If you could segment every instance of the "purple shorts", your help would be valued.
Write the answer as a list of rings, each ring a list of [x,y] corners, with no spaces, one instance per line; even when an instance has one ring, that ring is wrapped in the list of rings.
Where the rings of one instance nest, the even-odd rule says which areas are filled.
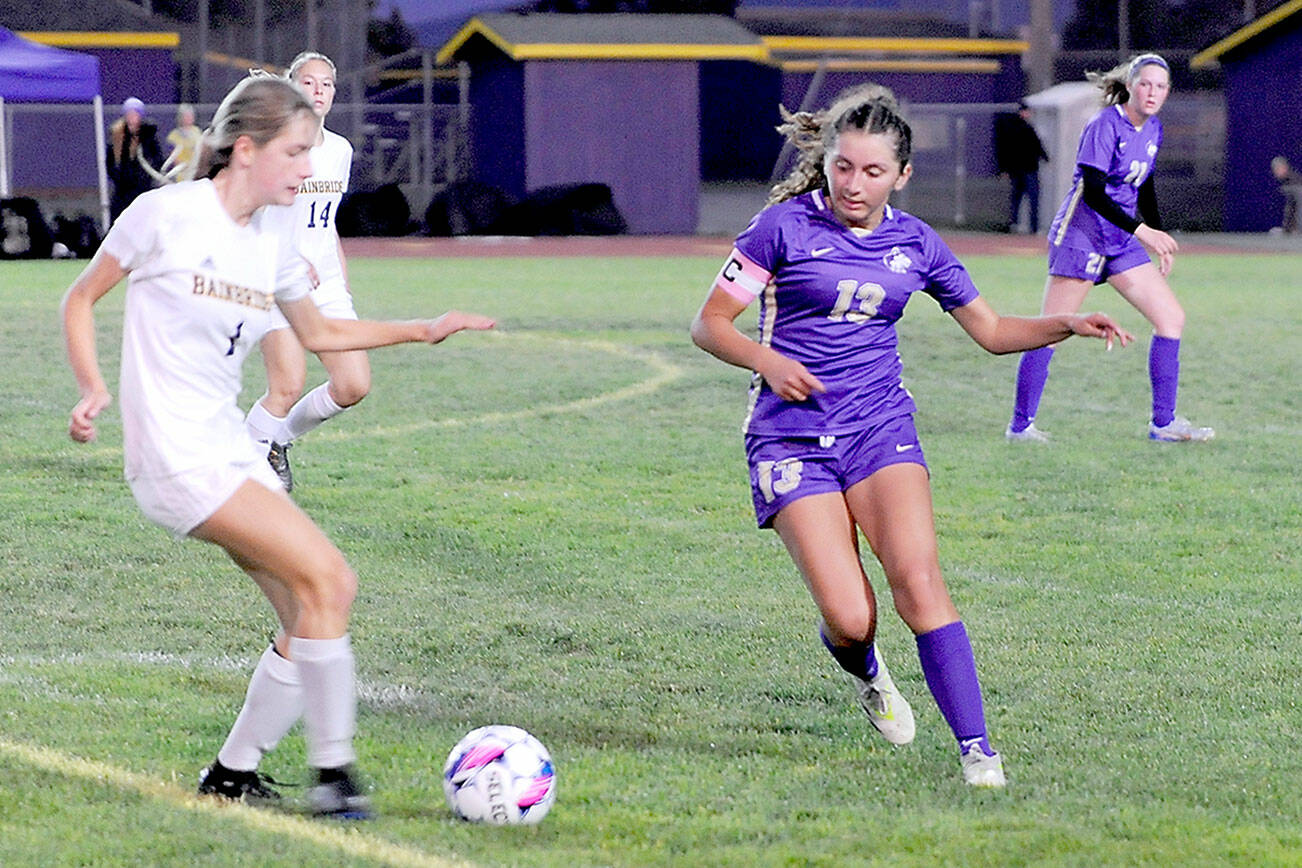
[[[1056,276],[1092,280],[1096,285],[1104,282],[1110,277],[1152,261],[1148,252],[1137,240],[1131,238],[1118,254],[1107,255],[1092,251],[1050,244],[1048,256],[1048,274]]]
[[[926,464],[911,415],[902,415],[857,432],[819,437],[792,437],[748,435],[745,440],[754,505],[759,528],[770,528],[774,516],[787,505],[803,497],[815,494],[842,492],[888,465],[902,463]]]

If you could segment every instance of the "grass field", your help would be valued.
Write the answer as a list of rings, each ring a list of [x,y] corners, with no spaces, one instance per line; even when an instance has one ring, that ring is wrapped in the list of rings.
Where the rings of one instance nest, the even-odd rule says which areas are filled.
[[[254,588],[212,546],[175,542],[140,516],[121,477],[120,424],[110,408],[98,444],[79,448],[64,433],[76,392],[64,362],[56,310],[75,263],[0,264],[0,469],[0,865],[121,865],[839,866],[852,865],[1302,865],[1302,681],[1302,525],[1297,258],[1184,255],[1174,280],[1187,309],[1181,412],[1219,432],[1212,443],[1174,447],[1147,442],[1146,342],[1107,354],[1099,342],[1071,341],[1059,351],[1038,423],[1057,437],[1050,448],[1004,443],[1016,358],[987,356],[926,298],[915,300],[901,326],[903,361],[933,479],[943,567],[975,644],[994,742],[1007,758],[1008,790],[976,793],[962,784],[953,741],[924,685],[910,635],[893,613],[883,615],[880,644],[919,718],[916,742],[894,749],[869,730],[846,679],[816,642],[814,609],[775,535],[753,529],[738,431],[747,376],[696,351],[685,330],[719,264],[711,258],[353,260],[357,305],[369,316],[406,316],[459,306],[500,316],[501,333],[373,352],[374,389],[363,405],[303,440],[293,452],[299,500],[347,554],[363,580],[352,628],[360,675],[360,766],[373,785],[377,821],[345,829],[286,813],[214,806],[191,797],[197,772],[219,747],[273,621]],[[491,722],[523,725],[549,745],[559,768],[559,802],[538,828],[480,828],[455,821],[444,807],[439,775],[447,750],[470,727]],[[1034,313],[1044,276],[1040,257],[971,257],[967,264],[1001,313]],[[122,288],[99,305],[102,362],[115,384]],[[303,780],[303,743],[296,733],[265,766],[278,779]],[[1142,319],[1106,289],[1089,300],[1143,334]],[[260,363],[251,360],[245,404],[261,391]]]

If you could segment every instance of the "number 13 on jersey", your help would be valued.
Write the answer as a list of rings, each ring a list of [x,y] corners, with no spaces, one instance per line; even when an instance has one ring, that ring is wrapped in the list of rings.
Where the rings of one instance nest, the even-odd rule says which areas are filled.
[[[828,320],[856,323],[865,322],[877,314],[881,303],[886,298],[886,291],[879,284],[872,282],[861,283],[852,279],[839,281],[837,285],[838,297],[834,306],[828,315]]]

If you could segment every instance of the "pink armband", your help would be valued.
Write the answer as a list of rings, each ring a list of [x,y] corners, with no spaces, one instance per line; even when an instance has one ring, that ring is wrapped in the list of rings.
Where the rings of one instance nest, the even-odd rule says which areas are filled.
[[[747,304],[762,293],[773,276],[734,247],[716,278],[714,287],[723,290],[735,298]]]

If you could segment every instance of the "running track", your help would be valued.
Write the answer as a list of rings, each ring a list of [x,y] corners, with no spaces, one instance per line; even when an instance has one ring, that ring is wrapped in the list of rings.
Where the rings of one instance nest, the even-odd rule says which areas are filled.
[[[701,236],[623,236],[527,237],[484,237],[468,236],[452,238],[407,237],[399,238],[345,238],[342,243],[347,256],[398,258],[465,257],[651,257],[690,256],[723,257],[731,250],[732,238]],[[1302,240],[1260,235],[1176,235],[1182,253],[1255,254],[1302,253]],[[1043,237],[943,230],[940,235],[958,256],[981,255],[1018,255],[1044,257],[1046,250]]]

